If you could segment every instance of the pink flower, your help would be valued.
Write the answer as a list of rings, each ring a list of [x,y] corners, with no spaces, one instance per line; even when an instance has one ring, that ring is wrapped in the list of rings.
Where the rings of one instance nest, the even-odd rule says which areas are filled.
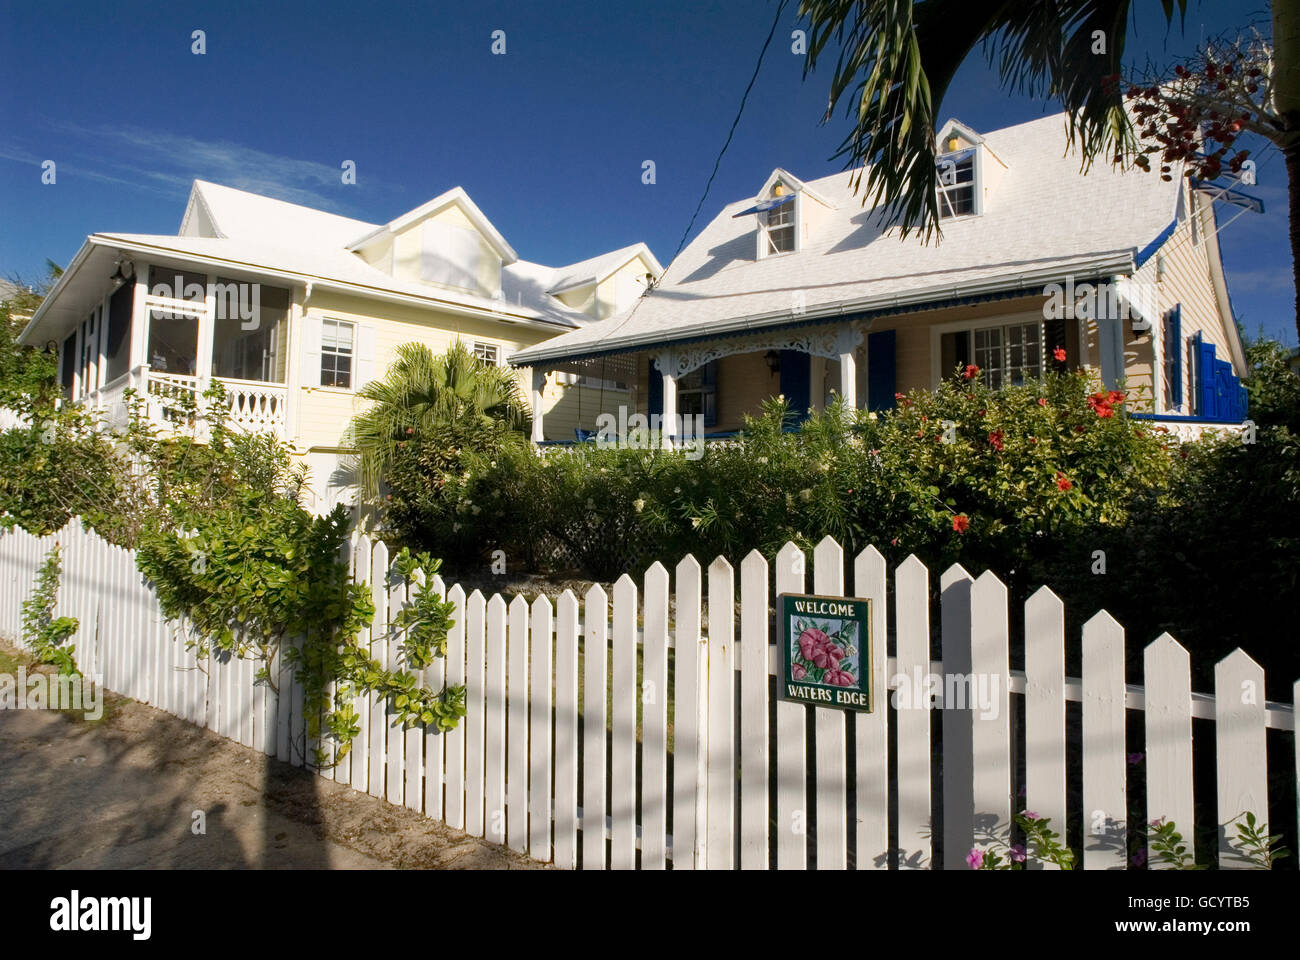
[[[1009,853],[1010,859],[1014,862],[1023,863],[1026,859],[1026,851],[1024,846],[1018,844],[1011,847]]]
[[[971,869],[978,870],[982,868],[984,860],[984,855],[983,851],[977,848],[973,848],[965,859]]]
[[[1035,821],[1039,819],[1039,813],[1032,811],[1025,811],[1023,815],[1027,820]]]
[[[832,686],[850,687],[856,685],[856,681],[852,674],[846,671],[835,669],[828,669],[823,677],[823,682]]]
[[[791,672],[793,679],[798,680],[802,680],[806,678],[806,669],[801,665],[796,663],[792,665]]]
[[[810,628],[802,632],[798,639],[798,643],[802,656],[807,660],[813,660],[817,652],[829,643],[829,639],[823,631],[815,628]],[[825,666],[825,664],[818,664],[818,666]]]

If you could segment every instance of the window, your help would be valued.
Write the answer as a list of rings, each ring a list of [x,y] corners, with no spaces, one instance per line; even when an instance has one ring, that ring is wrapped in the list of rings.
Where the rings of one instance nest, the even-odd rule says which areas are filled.
[[[197,315],[164,310],[150,310],[147,361],[151,370],[167,374],[193,376],[196,372],[199,319]]]
[[[975,148],[941,156],[936,163],[939,180],[938,197],[940,219],[976,214],[975,173]]]
[[[1040,322],[985,327],[942,334],[940,343],[941,376],[951,376],[955,368],[970,363],[979,367],[981,380],[993,389],[1007,385],[1018,385],[1042,375],[1044,371],[1043,328]]]
[[[499,365],[500,361],[500,350],[498,345],[494,344],[475,342],[473,346],[474,355],[481,361],[487,364],[494,365]]]
[[[764,256],[790,252],[795,249],[794,202],[792,198],[788,201],[767,211],[763,215],[765,222],[765,240]]]
[[[716,425],[716,382],[717,360],[707,363],[702,367],[680,377],[677,382],[677,413],[681,416],[703,415],[705,427]]]
[[[323,319],[322,324],[321,355],[321,385],[351,389],[355,324],[331,319]]]

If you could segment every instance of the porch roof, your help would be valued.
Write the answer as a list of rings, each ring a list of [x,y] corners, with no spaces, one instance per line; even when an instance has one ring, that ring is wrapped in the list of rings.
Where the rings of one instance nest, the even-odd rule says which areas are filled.
[[[883,213],[863,207],[863,197],[854,195],[847,170],[807,184],[834,205],[809,220],[798,251],[757,259],[756,219],[733,215],[755,204],[753,196],[728,204],[670,265],[658,285],[628,311],[518,352],[509,361],[517,366],[640,349],[753,329],[819,322],[842,315],[933,308],[959,298],[996,295],[1073,276],[1132,273],[1137,255],[1176,217],[1181,176],[1165,182],[1152,173],[1118,171],[1100,162],[1083,175],[1079,156],[1069,150],[1063,113],[983,134],[983,142],[1006,165],[999,182],[991,184],[983,213],[944,221],[942,241],[925,244],[915,235],[900,243],[898,228],[885,228]]]

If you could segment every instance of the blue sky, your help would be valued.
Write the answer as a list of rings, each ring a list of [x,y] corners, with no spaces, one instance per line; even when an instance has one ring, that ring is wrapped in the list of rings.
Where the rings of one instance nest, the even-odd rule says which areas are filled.
[[[382,223],[453,186],[461,184],[525,259],[560,265],[644,239],[666,263],[698,202],[776,9],[775,0],[617,2],[335,3],[74,3],[0,1],[0,275],[38,276],[47,257],[65,265],[91,231],[175,233],[192,179],[202,178]],[[752,196],[775,165],[811,179],[842,168],[831,156],[847,128],[841,116],[821,126],[830,67],[803,80],[801,59],[789,50],[797,3],[791,2],[695,230],[730,200]],[[1275,149],[1257,155],[1264,216],[1245,215],[1220,234],[1233,303],[1244,327],[1295,343],[1283,166]],[[1145,1],[1129,48],[1131,58],[1160,60],[1261,14],[1238,3],[1190,1],[1186,30],[1166,30],[1155,3]],[[1031,119],[1053,108],[1002,92],[981,58],[968,62],[940,112],[986,130]],[[356,161],[357,185],[341,184],[340,163]],[[57,161],[57,184],[41,184],[43,160]],[[206,31],[206,55],[190,53],[194,29]],[[506,31],[506,55],[491,54],[491,33]],[[645,159],[656,162],[656,184],[640,181]]]

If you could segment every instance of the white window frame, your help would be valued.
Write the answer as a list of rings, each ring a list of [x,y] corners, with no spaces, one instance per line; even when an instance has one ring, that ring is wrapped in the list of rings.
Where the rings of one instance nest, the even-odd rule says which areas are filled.
[[[500,366],[502,363],[503,352],[501,344],[485,341],[473,341],[471,348],[473,354],[480,360],[486,362],[494,366]],[[490,360],[479,352],[481,347],[484,352],[491,351],[492,355]]]
[[[316,375],[317,388],[353,392],[357,381],[358,339],[359,325],[354,321],[322,316],[320,322],[319,360]],[[348,355],[351,361],[349,372],[349,381],[347,386],[324,383],[324,360],[327,355],[342,356],[337,350],[327,350],[325,328],[326,324],[334,324],[338,327],[347,326],[351,331],[351,344]],[[334,372],[337,380],[338,373],[337,366]]]
[[[1047,369],[1046,350],[1046,321],[1038,310],[934,325],[930,326],[931,387],[936,388],[950,371],[942,370],[942,335],[949,333],[970,332],[972,339],[972,362],[974,362],[974,331],[1037,323],[1039,328],[1040,371]],[[1009,371],[1010,365],[1007,361],[1008,342],[1004,336],[1002,345],[1004,369]]]
[[[766,219],[767,211],[756,213],[757,231],[756,258],[760,260],[778,258],[800,252],[802,248],[802,192],[793,190],[794,199],[787,205],[790,209],[793,221],[791,225],[794,239],[793,249],[787,251],[773,252],[768,251],[768,229]],[[786,190],[791,189],[786,184]]]
[[[941,222],[958,222],[980,216],[984,213],[983,152],[982,145],[976,144],[968,148],[961,148],[940,154],[937,160],[941,160],[950,154],[959,153],[966,149],[972,149],[972,178],[971,185],[973,192],[973,211],[968,214],[963,214],[944,217],[942,213],[942,206],[939,207]],[[946,190],[941,184],[937,187],[938,197],[942,197]],[[941,204],[941,199],[936,201]]]

